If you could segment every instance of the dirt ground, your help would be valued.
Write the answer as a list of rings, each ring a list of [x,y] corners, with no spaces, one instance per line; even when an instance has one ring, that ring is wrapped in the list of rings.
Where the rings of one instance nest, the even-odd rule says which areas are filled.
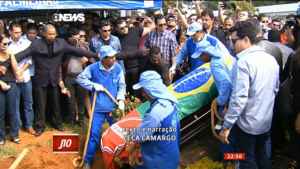
[[[15,144],[10,141],[9,135],[7,135],[7,141],[4,146],[10,146],[8,145],[16,146],[18,150],[18,154],[13,157],[11,157],[0,160],[0,169],[8,169],[13,163],[17,158],[24,148],[30,149],[18,166],[17,169],[73,169],[77,168],[73,165],[73,159],[80,155],[82,156],[83,152],[83,148],[85,143],[85,135],[79,134],[79,143],[80,145],[79,150],[79,154],[67,153],[53,153],[52,144],[53,134],[62,134],[62,133],[66,134],[73,133],[70,131],[61,132],[57,131],[45,131],[40,137],[36,137],[25,132],[26,131],[20,131],[20,137],[23,142],[19,145]],[[101,168],[105,168],[104,165],[102,155],[99,147],[94,158],[94,162],[91,169]]]

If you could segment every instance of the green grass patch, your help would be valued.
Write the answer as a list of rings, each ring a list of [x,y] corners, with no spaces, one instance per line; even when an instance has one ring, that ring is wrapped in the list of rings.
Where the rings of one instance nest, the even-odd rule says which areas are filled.
[[[35,145],[31,143],[30,143],[26,145],[26,148],[29,148]]]
[[[17,155],[18,151],[18,148],[16,146],[12,145],[5,145],[2,147],[0,147],[0,159],[2,159],[10,157],[15,157],[13,156]]]

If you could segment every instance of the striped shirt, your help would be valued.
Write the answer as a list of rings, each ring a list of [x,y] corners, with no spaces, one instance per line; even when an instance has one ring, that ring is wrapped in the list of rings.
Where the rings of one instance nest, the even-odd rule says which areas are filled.
[[[157,33],[156,29],[149,33],[144,45],[146,48],[150,48],[149,44],[151,43],[152,46],[156,46],[159,47],[163,56],[167,61],[172,59],[171,58],[174,56],[176,56],[176,51],[177,43],[175,35],[171,32],[167,30],[166,30],[162,33],[160,35],[158,34]]]

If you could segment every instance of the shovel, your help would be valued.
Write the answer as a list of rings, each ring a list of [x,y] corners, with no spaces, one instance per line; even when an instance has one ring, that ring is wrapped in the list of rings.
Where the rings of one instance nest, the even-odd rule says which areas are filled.
[[[76,167],[82,167],[84,163],[84,158],[86,154],[87,147],[90,135],[90,132],[93,118],[95,107],[95,106],[97,95],[98,92],[96,91],[94,92],[92,108],[92,112],[89,122],[89,126],[85,144],[84,153],[82,157],[80,156],[76,157],[73,161],[73,165]],[[118,107],[119,105],[119,104],[111,94],[104,88],[103,89],[103,90],[114,102]],[[80,161],[81,159],[81,163],[78,165],[77,166],[76,161]],[[125,112],[123,110],[123,117],[125,116]]]

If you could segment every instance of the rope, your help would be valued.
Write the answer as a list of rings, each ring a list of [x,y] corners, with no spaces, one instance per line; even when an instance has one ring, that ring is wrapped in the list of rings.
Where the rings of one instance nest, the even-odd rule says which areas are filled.
[[[170,84],[172,84],[172,81],[175,75],[176,74],[174,74],[170,72],[169,74]]]
[[[218,120],[223,121],[224,121],[224,118],[220,117],[217,110],[218,105],[217,102],[217,98],[212,102],[211,107],[211,126],[212,132],[215,138],[216,138],[220,140],[220,136],[216,133],[215,128],[215,119],[214,117],[216,116]]]

